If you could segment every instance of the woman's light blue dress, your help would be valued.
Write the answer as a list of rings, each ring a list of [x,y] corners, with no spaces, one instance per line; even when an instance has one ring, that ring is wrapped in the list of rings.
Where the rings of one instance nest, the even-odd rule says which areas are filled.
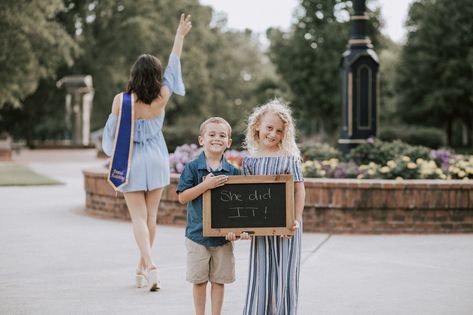
[[[119,188],[118,191],[122,192],[143,191],[150,191],[168,185],[170,180],[169,155],[165,140],[163,136],[162,129],[165,115],[164,111],[158,116],[151,119],[141,119],[135,120],[134,129],[134,140],[131,165],[129,176],[128,184]],[[185,95],[185,88],[182,80],[180,60],[174,53],[171,53],[168,64],[164,73],[163,84],[169,88],[171,92],[181,95]],[[115,134],[118,120],[118,115],[110,114],[104,128],[102,143],[103,151],[109,156],[113,156]]]

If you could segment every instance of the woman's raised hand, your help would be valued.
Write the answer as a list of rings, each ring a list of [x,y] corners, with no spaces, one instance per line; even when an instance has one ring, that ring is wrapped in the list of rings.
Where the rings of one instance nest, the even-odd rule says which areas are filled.
[[[180,21],[177,30],[177,35],[184,37],[189,33],[192,27],[191,19],[191,15],[187,15],[187,17],[183,12],[180,17]]]

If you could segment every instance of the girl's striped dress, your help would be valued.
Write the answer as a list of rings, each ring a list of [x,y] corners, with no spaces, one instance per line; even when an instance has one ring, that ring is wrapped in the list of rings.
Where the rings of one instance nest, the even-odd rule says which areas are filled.
[[[292,315],[297,314],[300,266],[302,223],[292,238],[288,239],[277,236],[257,236],[252,238],[251,243],[249,273],[244,315]],[[299,160],[292,156],[278,156],[274,157],[247,157],[242,161],[243,175],[265,175],[292,174],[295,182],[303,181]]]

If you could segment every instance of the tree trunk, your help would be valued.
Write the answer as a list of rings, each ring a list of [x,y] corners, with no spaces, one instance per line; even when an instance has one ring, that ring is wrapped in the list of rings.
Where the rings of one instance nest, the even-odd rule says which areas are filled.
[[[452,123],[451,119],[448,119],[446,122],[446,128],[447,146],[451,146],[452,142]]]
[[[466,136],[466,141],[467,139],[465,146],[472,148],[473,146],[473,114],[469,115],[468,114],[468,118],[464,120],[464,125]]]
[[[468,131],[467,124],[464,122],[462,122],[461,133],[461,145],[464,147],[468,146]]]

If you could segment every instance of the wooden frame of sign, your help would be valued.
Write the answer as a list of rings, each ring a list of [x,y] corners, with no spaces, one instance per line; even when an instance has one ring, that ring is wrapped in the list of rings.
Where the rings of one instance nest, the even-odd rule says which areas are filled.
[[[229,232],[233,232],[238,236],[243,232],[247,232],[252,235],[293,235],[292,227],[294,223],[294,183],[292,175],[275,175],[273,176],[229,176],[226,185],[206,191],[203,195],[203,234],[208,237],[225,236]]]

